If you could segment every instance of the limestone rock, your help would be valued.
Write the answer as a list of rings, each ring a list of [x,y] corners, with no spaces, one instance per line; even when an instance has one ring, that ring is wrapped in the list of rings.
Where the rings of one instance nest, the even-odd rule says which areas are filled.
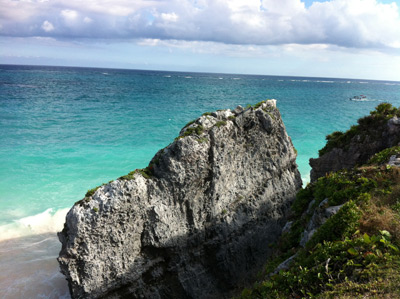
[[[324,199],[315,209],[311,218],[307,225],[307,227],[302,234],[300,242],[300,246],[305,247],[306,244],[321,225],[322,225],[332,216],[336,214],[343,205],[329,206],[328,199]],[[306,213],[310,213],[311,205],[315,203],[314,199],[310,204]]]
[[[396,167],[400,167],[400,155],[396,154],[398,155],[392,155],[389,160],[388,163],[388,165]]]
[[[75,204],[67,215],[63,231],[58,235],[63,246],[58,259],[62,272],[66,275],[73,298],[123,298],[224,298],[251,280],[264,264],[271,251],[268,244],[276,241],[286,221],[285,217],[297,191],[301,186],[301,179],[295,163],[296,155],[275,103],[269,101],[256,108],[219,111],[201,117],[181,131],[179,138],[156,154],[146,171],[138,171],[101,187],[90,197]]]

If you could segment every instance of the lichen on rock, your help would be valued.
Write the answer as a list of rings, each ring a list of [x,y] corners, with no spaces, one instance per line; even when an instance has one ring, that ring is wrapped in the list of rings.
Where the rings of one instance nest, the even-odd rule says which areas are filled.
[[[151,162],[151,177],[147,179],[139,171],[100,187],[91,196],[91,200],[81,202],[69,211],[63,231],[58,235],[63,246],[58,259],[62,272],[67,277],[72,297],[96,298],[101,297],[119,298],[128,296],[138,298],[219,298],[227,296],[251,280],[262,267],[271,250],[267,244],[275,242],[280,235],[288,209],[301,185],[301,179],[295,162],[296,154],[274,101],[266,101],[256,108],[225,110],[205,114],[183,129],[175,141],[155,155]]]

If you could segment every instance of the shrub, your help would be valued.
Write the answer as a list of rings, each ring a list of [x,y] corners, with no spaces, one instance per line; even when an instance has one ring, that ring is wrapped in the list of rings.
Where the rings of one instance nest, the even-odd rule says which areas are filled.
[[[201,135],[204,131],[204,127],[201,125],[196,125],[198,126],[193,126],[186,129],[182,135],[175,138],[175,141],[183,138],[187,136],[190,136],[195,134],[197,135]]]
[[[185,136],[189,136],[194,134],[201,135],[203,133],[204,129],[204,127],[200,125],[197,126],[193,127],[191,127],[187,128],[183,135],[185,138]]]
[[[380,165],[388,162],[391,156],[394,155],[400,154],[400,146],[396,146],[389,148],[385,149],[371,157],[369,161],[368,162],[369,165],[374,165],[372,164]]]
[[[313,199],[313,194],[314,190],[313,189],[313,185],[309,184],[305,189],[302,189],[297,193],[296,198],[291,207],[291,208],[294,213],[294,217],[300,217],[306,210],[309,204]]]
[[[334,215],[327,220],[315,233],[307,243],[307,248],[313,248],[315,245],[324,241],[335,241],[340,240],[346,237],[349,237],[356,231],[361,214],[357,206],[353,201],[349,201]]]
[[[97,187],[96,187],[87,191],[85,195],[85,197],[90,197],[101,187],[99,186]]]
[[[193,121],[189,121],[184,127],[185,128],[195,123],[197,121],[195,120],[191,120]]]
[[[319,156],[321,156],[332,150],[334,148],[342,148],[346,149],[346,146],[348,146],[352,138],[357,135],[365,135],[373,132],[378,127],[384,124],[388,120],[396,115],[400,117],[400,110],[394,107],[388,103],[381,103],[374,110],[370,112],[370,115],[359,119],[357,125],[352,126],[349,130],[344,133],[339,131],[334,132],[326,136],[327,143],[319,152]]]

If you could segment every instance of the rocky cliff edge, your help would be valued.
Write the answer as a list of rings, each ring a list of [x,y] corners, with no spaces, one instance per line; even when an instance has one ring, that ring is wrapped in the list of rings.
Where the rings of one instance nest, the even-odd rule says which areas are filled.
[[[85,198],[74,205],[67,215],[63,231],[59,233],[62,249],[58,259],[62,272],[67,278],[72,298],[95,298],[99,297],[118,298],[129,296],[135,298],[224,298],[251,280],[264,264],[271,251],[268,245],[277,240],[286,221],[285,216],[292,201],[301,185],[301,179],[295,162],[296,156],[295,150],[287,133],[274,100],[270,100],[246,109],[240,108],[207,113],[185,127],[175,141],[157,153],[146,169],[138,170],[89,192]]]
[[[369,115],[359,119],[358,124],[353,126],[347,132],[334,132],[326,137],[327,143],[324,148],[319,151],[319,158],[314,159],[310,159],[311,173],[311,181],[315,181],[320,177],[322,177],[329,173],[344,169],[350,169],[357,165],[365,164],[373,155],[385,149],[399,144],[400,140],[400,110],[387,103],[382,103],[375,108]]]

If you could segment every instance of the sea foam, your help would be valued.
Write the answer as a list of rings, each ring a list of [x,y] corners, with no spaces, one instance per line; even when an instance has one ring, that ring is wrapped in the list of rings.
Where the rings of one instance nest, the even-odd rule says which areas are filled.
[[[0,226],[0,242],[9,239],[18,238],[31,235],[35,235],[47,233],[55,233],[62,230],[66,215],[70,208],[61,209],[54,212],[54,209],[50,208],[43,212],[38,214],[26,217],[16,220],[12,223]]]

